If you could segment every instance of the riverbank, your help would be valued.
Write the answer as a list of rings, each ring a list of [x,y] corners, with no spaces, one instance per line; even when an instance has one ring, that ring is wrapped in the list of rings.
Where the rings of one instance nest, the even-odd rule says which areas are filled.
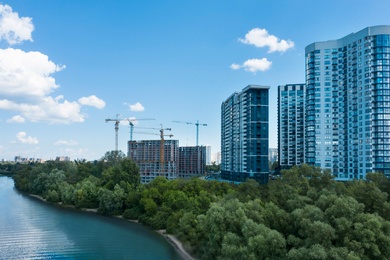
[[[166,230],[159,230],[155,231],[157,232],[163,236],[176,250],[181,256],[185,260],[195,260],[184,248],[182,242],[178,240],[175,236],[168,234],[166,234]]]
[[[178,240],[175,236],[168,234],[167,234],[165,230],[155,230],[156,232],[166,239],[166,241],[172,245],[179,254],[184,260],[195,260],[195,258],[190,255],[185,249],[183,246],[182,242]],[[90,212],[92,213],[99,214],[97,209],[86,208],[82,208],[78,209],[71,205],[65,205],[61,203],[54,204],[49,202],[41,196],[33,194],[29,194],[27,193],[29,196],[37,199],[43,202],[67,208],[70,208],[86,212]],[[112,216],[112,217],[143,225],[137,220],[132,220],[123,218],[123,216],[119,215],[121,216]]]

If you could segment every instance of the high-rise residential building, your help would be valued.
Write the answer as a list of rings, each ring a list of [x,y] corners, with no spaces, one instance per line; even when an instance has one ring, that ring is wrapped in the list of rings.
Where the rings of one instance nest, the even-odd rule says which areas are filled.
[[[233,181],[244,181],[248,178],[252,178],[262,183],[268,182],[269,170],[268,163],[269,129],[269,86],[249,85],[240,92],[233,93],[227,100],[222,103],[221,108],[221,178]]]
[[[283,168],[287,168],[296,165],[301,165],[304,161],[304,154],[305,148],[304,144],[305,130],[305,91],[306,87],[305,84],[288,84],[286,85],[278,86],[278,151],[279,165]]]
[[[307,46],[305,50],[306,66],[306,105],[305,128],[305,161],[325,169],[330,169],[336,177],[343,180],[360,179],[364,178],[368,172],[381,172],[390,177],[390,26],[375,26],[366,28],[356,33],[350,34],[340,39],[313,43]]]
[[[179,147],[179,154],[178,173],[179,178],[190,178],[196,176],[204,175],[206,170],[206,146],[186,146],[184,147]]]
[[[143,140],[141,141],[128,141],[128,157],[130,158],[138,165],[141,179],[141,183],[148,183],[156,178],[156,177],[161,176],[166,178],[170,180],[178,178],[178,165],[179,153],[178,146],[179,140],[164,140],[163,149],[161,146],[161,140]]]
[[[221,164],[221,152],[217,152],[213,154],[212,155],[212,164],[214,163],[218,165]]]

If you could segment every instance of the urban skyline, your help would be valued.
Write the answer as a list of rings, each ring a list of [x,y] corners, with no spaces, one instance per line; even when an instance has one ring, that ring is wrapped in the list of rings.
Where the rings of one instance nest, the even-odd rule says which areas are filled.
[[[114,150],[114,125],[104,121],[119,114],[123,117],[154,118],[155,121],[139,121],[139,126],[158,127],[171,127],[175,139],[180,140],[180,146],[191,146],[195,144],[195,129],[194,125],[174,124],[173,121],[200,122],[208,124],[199,130],[199,144],[212,146],[212,153],[218,153],[220,148],[220,103],[231,93],[248,84],[270,85],[270,147],[277,147],[277,86],[292,82],[304,82],[304,49],[309,43],[329,39],[335,39],[369,26],[389,23],[387,15],[382,11],[390,5],[386,0],[367,5],[365,1],[327,1],[326,6],[337,6],[330,15],[324,3],[308,4],[304,1],[240,2],[226,1],[222,2],[196,1],[162,3],[158,1],[135,2],[87,1],[66,1],[59,3],[40,1],[29,2],[15,0],[3,2],[0,9],[1,36],[0,41],[1,64],[0,101],[2,137],[0,141],[0,158],[11,160],[17,155],[30,158],[52,158],[65,155],[73,158],[100,159],[106,151]],[[121,125],[119,132],[119,149],[125,152],[129,134],[128,125]],[[134,139],[148,139],[151,137],[137,136]],[[310,19],[317,23],[306,23]],[[306,19],[297,19],[301,15]]]
[[[305,48],[306,66],[306,84],[291,84],[279,86],[278,105],[278,146],[280,167],[287,168],[304,163],[317,166],[324,170],[329,170],[339,180],[364,179],[368,172],[381,172],[390,177],[390,119],[389,115],[390,93],[390,26],[382,26],[366,27],[355,33],[351,33],[341,38],[312,43]]]

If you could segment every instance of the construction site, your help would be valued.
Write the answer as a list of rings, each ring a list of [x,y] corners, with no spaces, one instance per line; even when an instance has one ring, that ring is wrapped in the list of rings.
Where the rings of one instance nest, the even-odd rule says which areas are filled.
[[[140,119],[120,118],[118,114],[114,119],[106,119],[106,122],[115,122],[115,149],[118,150],[118,134],[119,126],[121,121],[128,121],[130,132],[127,148],[127,156],[133,160],[138,166],[141,179],[141,183],[149,183],[157,177],[164,177],[169,180],[180,178],[189,178],[197,176],[201,176],[205,174],[206,158],[206,146],[199,146],[199,126],[208,126],[205,124],[188,122],[172,121],[176,123],[194,124],[196,127],[196,146],[189,146],[179,147],[179,140],[170,139],[166,141],[165,137],[173,138],[173,134],[166,134],[166,131],[171,131],[171,128],[164,128],[161,124],[161,128],[141,127],[134,126],[134,122],[141,120],[155,120],[153,119]],[[133,140],[133,133],[157,135],[161,136],[159,140]],[[153,132],[145,132],[146,129]],[[157,134],[155,130],[159,130]]]

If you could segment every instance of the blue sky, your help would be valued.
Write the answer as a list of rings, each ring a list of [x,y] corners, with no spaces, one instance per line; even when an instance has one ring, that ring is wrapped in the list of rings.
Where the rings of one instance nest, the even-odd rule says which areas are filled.
[[[173,129],[166,133],[173,134],[181,146],[195,145],[196,125],[171,122],[177,121],[208,124],[199,128],[199,144],[212,145],[212,154],[220,150],[220,105],[233,93],[251,84],[270,86],[270,147],[277,147],[277,86],[290,83],[303,83],[305,79],[304,68],[304,48],[313,42],[336,39],[369,26],[390,24],[389,10],[390,2],[386,0],[340,0],[318,1],[306,0],[264,1],[246,0],[234,1],[226,0],[168,1],[146,0],[141,1],[37,0],[31,1],[16,0],[0,2],[0,159],[13,159],[15,155],[49,159],[58,156],[69,156],[73,159],[84,158],[91,160],[101,158],[105,152],[115,148],[114,122],[105,122],[105,118],[134,118],[155,120],[141,120],[137,122],[138,131],[148,132],[152,135],[134,134],[134,139],[159,139],[157,130],[161,126]],[[126,143],[129,138],[128,124],[124,121],[119,130],[119,149],[126,153]],[[140,129],[147,126],[155,129]]]

